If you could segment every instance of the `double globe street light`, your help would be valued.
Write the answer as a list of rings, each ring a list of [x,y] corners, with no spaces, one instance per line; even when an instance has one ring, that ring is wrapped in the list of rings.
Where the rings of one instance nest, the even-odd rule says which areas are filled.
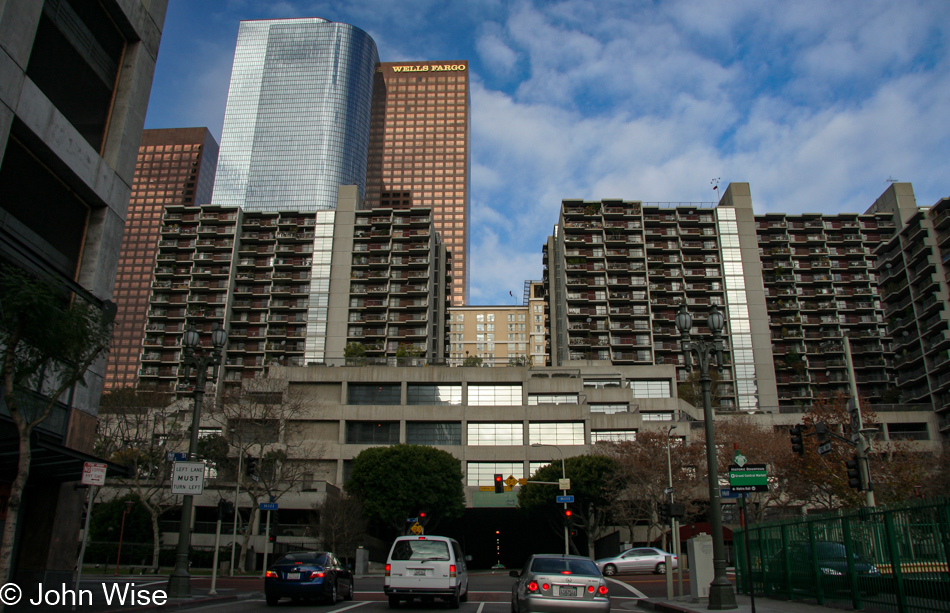
[[[228,339],[227,332],[215,321],[211,329],[212,348],[200,347],[200,336],[194,325],[189,326],[185,331],[182,338],[182,352],[183,378],[188,379],[191,369],[195,368],[194,404],[189,446],[189,460],[195,460],[197,453],[201,409],[208,373],[210,366],[212,379],[215,377],[216,368],[221,362],[222,350]],[[176,565],[168,580],[168,595],[173,598],[184,598],[190,596],[189,549],[191,538],[191,520],[193,512],[193,495],[184,495],[176,551]]]
[[[718,462],[711,394],[711,382],[710,367],[714,354],[716,365],[721,369],[723,365],[723,343],[721,334],[725,323],[724,317],[716,305],[712,305],[707,317],[707,324],[712,334],[712,341],[691,340],[692,317],[684,304],[675,316],[675,323],[681,334],[687,369],[693,367],[694,359],[699,368],[702,392],[706,443],[708,483],[710,503],[709,511],[713,542],[713,555],[714,577],[709,588],[708,608],[713,610],[736,609],[737,605],[734,589],[727,577],[722,522],[721,497],[718,470]]]

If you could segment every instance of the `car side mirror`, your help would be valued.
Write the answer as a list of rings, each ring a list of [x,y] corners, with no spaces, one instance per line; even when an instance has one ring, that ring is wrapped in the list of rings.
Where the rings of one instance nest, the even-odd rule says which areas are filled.
[[[519,571],[515,570],[511,570],[509,573],[509,576],[512,577],[516,578],[520,577],[520,575]]]

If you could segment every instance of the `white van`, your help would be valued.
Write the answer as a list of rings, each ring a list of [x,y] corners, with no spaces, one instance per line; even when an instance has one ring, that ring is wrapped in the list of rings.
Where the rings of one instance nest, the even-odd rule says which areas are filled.
[[[457,608],[468,599],[468,578],[466,562],[472,558],[463,556],[461,548],[455,540],[447,537],[427,536],[405,536],[397,538],[390,551],[385,569],[384,590],[389,599],[390,608],[397,608],[400,602],[419,598],[425,602],[439,598],[449,603],[451,608]]]

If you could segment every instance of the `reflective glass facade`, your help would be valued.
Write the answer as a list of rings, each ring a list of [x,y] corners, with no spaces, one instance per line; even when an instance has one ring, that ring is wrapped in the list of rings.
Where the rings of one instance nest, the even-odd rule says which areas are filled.
[[[240,24],[224,123],[218,169],[212,202],[224,206],[237,206],[251,211],[308,210],[335,209],[339,185],[357,185],[364,196],[374,71],[379,59],[374,41],[359,28],[318,18],[248,21]]]

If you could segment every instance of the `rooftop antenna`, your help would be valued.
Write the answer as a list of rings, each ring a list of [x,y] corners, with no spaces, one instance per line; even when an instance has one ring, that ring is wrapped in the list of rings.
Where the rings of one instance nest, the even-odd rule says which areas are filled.
[[[889,179],[888,177],[887,182],[892,183],[892,184],[898,182],[898,179],[894,179],[893,177],[889,176]]]
[[[718,202],[718,197],[722,194],[720,194],[718,185],[721,179],[718,177],[711,179],[711,185],[713,185],[712,189],[716,192],[717,200]]]

